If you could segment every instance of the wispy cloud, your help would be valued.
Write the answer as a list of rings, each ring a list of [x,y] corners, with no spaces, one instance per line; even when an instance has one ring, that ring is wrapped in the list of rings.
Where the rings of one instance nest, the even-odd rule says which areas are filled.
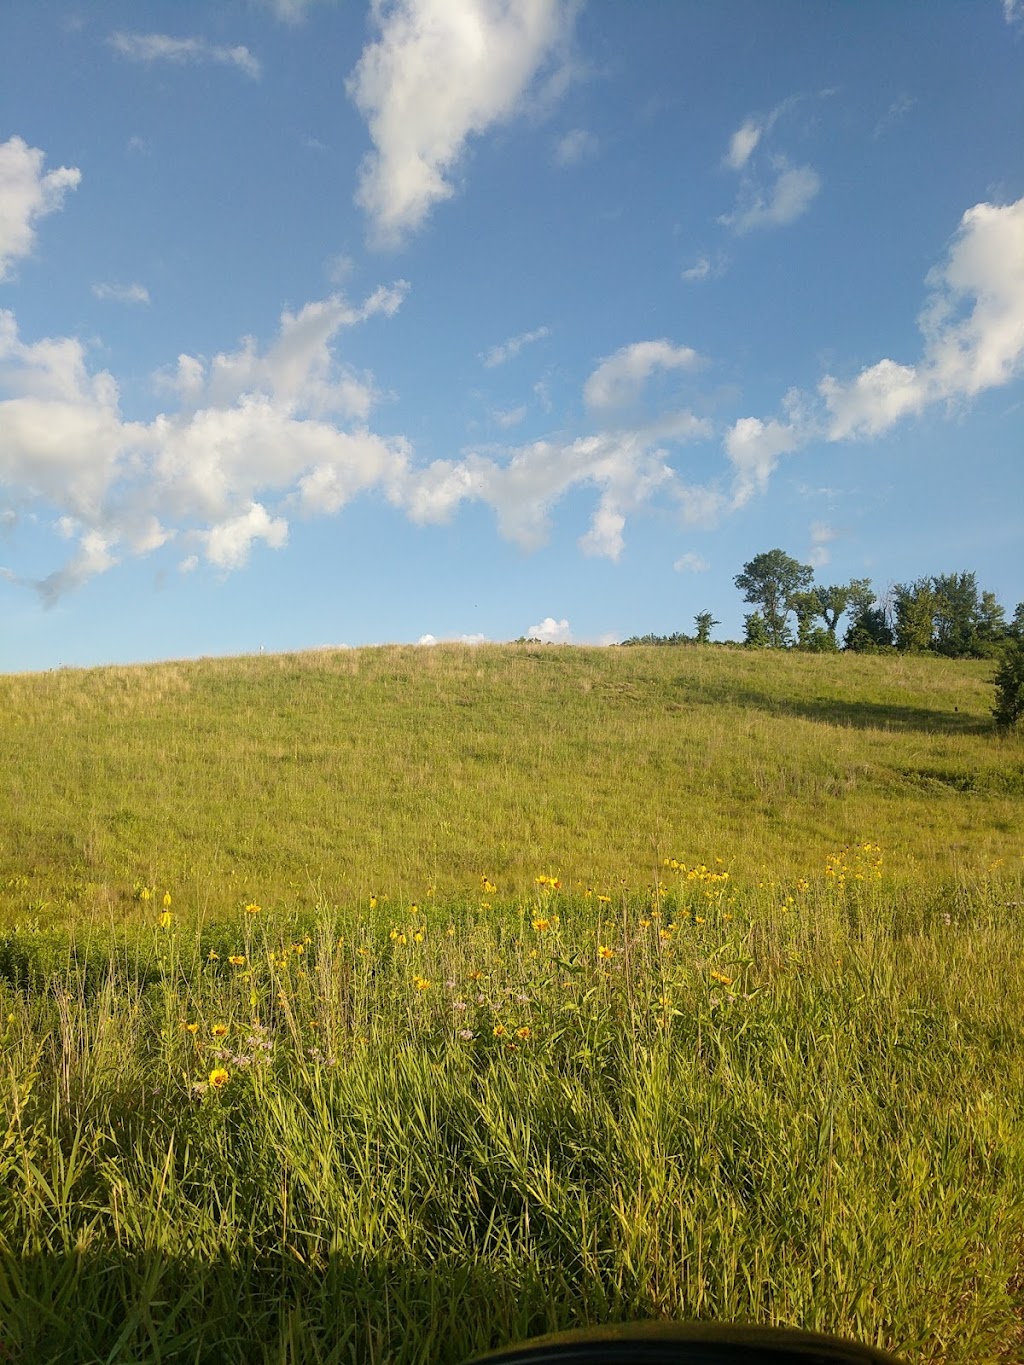
[[[119,31],[111,35],[109,42],[117,53],[128,60],[142,63],[167,62],[182,64],[213,63],[234,66],[253,79],[260,79],[261,67],[257,58],[243,45],[233,46],[215,45],[200,37],[177,38],[164,34],[142,34]]]
[[[664,339],[632,343],[601,361],[584,385],[584,400],[589,408],[605,410],[625,406],[636,398],[649,378],[657,371],[692,370],[701,362],[697,352],[688,347],[675,345]]]
[[[673,569],[677,572],[701,573],[708,571],[711,567],[709,561],[703,556],[693,551],[685,553],[674,562]]]
[[[720,216],[718,221],[740,235],[756,229],[790,224],[803,215],[821,189],[821,179],[810,166],[791,166],[782,158],[776,164],[774,183],[767,190],[751,185],[743,186],[736,208],[732,213]]]
[[[694,264],[681,272],[681,277],[684,281],[695,283],[718,278],[725,273],[728,266],[728,258],[721,252],[716,252],[713,257],[705,254],[698,257]]]
[[[486,368],[495,368],[518,356],[525,347],[551,335],[551,329],[545,325],[524,333],[514,336],[482,353],[480,357]]]
[[[574,166],[596,155],[599,147],[598,139],[591,133],[583,129],[577,128],[569,131],[555,141],[553,156],[556,165],[566,167]]]
[[[91,292],[97,299],[106,300],[130,304],[147,304],[151,301],[148,291],[143,285],[136,283],[125,285],[110,283],[97,283],[92,285]]]
[[[839,533],[828,523],[821,521],[811,522],[810,530],[811,548],[809,554],[809,562],[815,567],[825,567],[830,561],[831,555],[828,546],[838,538]]]

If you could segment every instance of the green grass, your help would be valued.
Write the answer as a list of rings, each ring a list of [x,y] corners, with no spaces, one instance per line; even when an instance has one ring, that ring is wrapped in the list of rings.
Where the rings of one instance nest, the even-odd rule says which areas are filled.
[[[991,725],[991,665],[937,659],[769,655],[714,648],[609,650],[440,646],[433,649],[390,648],[84,671],[0,679],[0,800],[6,813],[0,844],[0,882],[8,910],[60,918],[125,914],[136,882],[168,887],[198,913],[224,913],[247,899],[283,904],[364,897],[376,889],[416,898],[433,884],[439,895],[467,894],[486,872],[504,892],[528,889],[540,871],[603,885],[647,883],[664,856],[734,860],[751,870],[818,866],[829,850],[868,838],[885,845],[894,874],[943,878],[1019,855],[1024,752],[1019,740],[999,741]]]
[[[790,1324],[858,1337],[920,1362],[1015,1362],[1024,1357],[1024,977],[1020,974],[1022,745],[992,735],[986,667],[930,659],[774,658],[720,650],[494,649],[374,650],[0,680],[5,813],[0,870],[0,1357],[22,1362],[455,1362],[515,1338],[585,1323],[668,1316]]]

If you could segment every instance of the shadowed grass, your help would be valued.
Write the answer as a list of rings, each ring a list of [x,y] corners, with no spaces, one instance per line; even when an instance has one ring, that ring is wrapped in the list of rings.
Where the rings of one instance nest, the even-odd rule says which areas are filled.
[[[4,986],[5,1063],[0,1150],[0,1321],[14,1359],[66,1361],[452,1361],[531,1333],[597,1321],[663,1316],[787,1323],[857,1336],[921,1361],[1019,1360],[1022,1342],[1015,1278],[1024,1241],[1024,990],[1019,969],[1019,882],[978,883],[940,912],[918,891],[887,886],[874,848],[835,857],[829,873],[740,890],[719,869],[665,868],[662,886],[606,901],[546,886],[451,916],[447,905],[318,908],[307,921],[262,910],[200,927],[147,908],[148,924],[104,936],[89,926],[33,991]]]

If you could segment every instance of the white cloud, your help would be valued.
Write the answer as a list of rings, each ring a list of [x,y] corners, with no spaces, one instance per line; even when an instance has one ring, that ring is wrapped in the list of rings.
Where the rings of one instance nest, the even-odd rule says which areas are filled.
[[[269,9],[277,18],[285,22],[296,24],[304,20],[308,12],[320,0],[264,0],[265,7]]]
[[[318,416],[333,414],[366,420],[377,396],[371,380],[336,362],[331,345],[339,331],[379,314],[391,317],[405,299],[409,286],[403,280],[378,289],[361,305],[355,308],[340,293],[306,305],[295,314],[283,313],[279,337],[261,356],[252,338],[245,338],[239,351],[217,354],[208,364],[202,357],[179,356],[176,374],[162,376],[163,386],[175,388],[187,406],[229,407],[247,394],[265,394],[286,408]]]
[[[560,643],[567,642],[570,636],[570,628],[569,621],[564,618],[559,621],[549,615],[539,623],[530,627],[526,633],[527,638],[536,639],[546,643]]]
[[[35,238],[34,224],[38,219],[60,208],[66,191],[77,188],[81,177],[79,169],[64,167],[43,173],[45,155],[40,149],[30,147],[17,135],[0,144],[0,281],[8,278],[11,264],[32,251]]]
[[[232,47],[212,44],[199,37],[177,38],[163,34],[146,34],[115,32],[109,39],[110,44],[119,55],[129,60],[142,63],[164,61],[180,64],[194,64],[207,62],[234,66],[253,79],[259,79],[261,72],[260,64],[247,47],[240,45]]]
[[[559,138],[554,145],[553,156],[556,164],[565,167],[574,166],[596,155],[599,146],[598,139],[589,131],[577,128],[569,131]]]
[[[508,410],[493,410],[491,415],[496,424],[503,429],[508,429],[521,423],[527,414],[527,409],[524,405]]]
[[[900,364],[887,358],[862,371],[854,380],[843,383],[827,374],[818,386],[829,413],[828,434],[830,440],[879,435],[905,415],[918,413],[933,403],[972,397],[985,390],[1007,384],[1024,370],[1024,197],[1009,206],[980,203],[964,213],[945,262],[930,272],[926,280],[932,291],[918,320],[924,339],[923,355],[917,364]]]
[[[151,301],[148,290],[140,284],[121,285],[110,283],[97,283],[92,285],[91,291],[96,298],[132,304],[147,304]]]
[[[1003,0],[1003,8],[1005,21],[1012,26],[1019,24],[1024,25],[1024,0]]]
[[[737,171],[744,167],[761,139],[763,131],[762,125],[755,118],[748,118],[733,135],[725,159],[726,166]]]
[[[482,353],[480,357],[487,368],[497,367],[514,358],[527,346],[550,335],[550,327],[542,326],[533,330],[514,336]]]
[[[810,166],[793,167],[781,159],[776,166],[777,174],[773,185],[767,192],[749,183],[742,187],[737,206],[733,213],[721,216],[718,221],[740,235],[756,229],[790,224],[805,213],[821,188],[821,179]]]
[[[453,179],[463,158],[468,139],[512,118],[521,110],[531,86],[542,69],[556,59],[569,34],[577,5],[565,0],[374,0],[370,11],[380,36],[365,48],[347,84],[348,92],[367,122],[373,146],[361,168],[357,202],[369,215],[374,235],[382,245],[396,245],[422,224],[434,205],[455,195]]]
[[[584,388],[584,400],[590,409],[606,410],[624,406],[637,398],[646,381],[657,371],[694,369],[700,362],[700,356],[689,347],[675,346],[665,339],[635,343],[622,348],[613,355],[602,360],[586,382]]]
[[[279,549],[287,543],[288,523],[282,518],[272,518],[261,504],[253,502],[245,512],[219,523],[203,534],[207,557],[211,563],[225,570],[241,568],[247,563],[253,540],[262,539],[272,548]]]
[[[828,546],[838,538],[838,532],[826,522],[816,521],[810,525],[811,549],[809,555],[809,562],[816,568],[826,566],[830,561],[831,556]]]
[[[744,506],[755,493],[764,491],[781,455],[793,452],[804,443],[803,432],[796,425],[770,420],[766,422],[753,417],[738,419],[725,435],[724,444],[727,456],[734,469],[733,506],[737,508]]]
[[[683,572],[700,573],[708,571],[711,567],[709,561],[697,552],[690,551],[685,553],[673,563],[673,569],[677,572]]]
[[[886,357],[844,382],[827,373],[818,384],[818,406],[795,390],[786,396],[787,422],[746,417],[733,424],[725,438],[725,450],[735,469],[734,505],[741,506],[754,492],[763,490],[780,457],[816,439],[831,442],[880,436],[905,417],[916,415],[936,404],[954,404],[1013,381],[1024,373],[1024,198],[1008,205],[978,204],[965,212],[943,263],[929,272],[926,281],[931,291],[918,320],[924,343],[920,360],[907,365]]]
[[[459,643],[470,645],[476,645],[488,643],[488,637],[482,633],[475,633],[452,636],[437,637],[432,634],[428,633],[419,637],[416,643],[422,646],[431,646],[442,642]]]
[[[713,259],[707,255],[701,255],[692,266],[681,271],[681,278],[688,282],[699,282],[720,277],[726,270],[728,262],[727,258],[719,251]]]

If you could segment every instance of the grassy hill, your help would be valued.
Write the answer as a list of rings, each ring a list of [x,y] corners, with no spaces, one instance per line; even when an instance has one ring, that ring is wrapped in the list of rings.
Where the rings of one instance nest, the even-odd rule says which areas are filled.
[[[972,875],[1000,859],[1020,867],[1024,753],[1020,741],[998,739],[990,722],[992,665],[924,657],[779,655],[718,648],[441,647],[391,647],[49,673],[0,679],[0,911],[118,915],[139,883],[170,888],[181,903],[219,912],[245,900],[298,901],[316,894],[333,902],[381,891],[397,896],[469,894],[486,873],[506,895],[531,889],[538,873],[605,887],[649,884],[665,857],[726,861],[738,874],[818,869],[829,852],[859,840],[880,843],[896,877]]]
[[[754,655],[739,650],[437,646],[169,664],[0,679],[0,1361],[166,1365],[458,1365],[478,1352],[552,1329],[642,1318],[699,1318],[801,1326],[870,1341],[917,1365],[1015,1364],[1024,1357],[1024,976],[1021,972],[1023,746],[991,729],[989,666],[930,659]]]

